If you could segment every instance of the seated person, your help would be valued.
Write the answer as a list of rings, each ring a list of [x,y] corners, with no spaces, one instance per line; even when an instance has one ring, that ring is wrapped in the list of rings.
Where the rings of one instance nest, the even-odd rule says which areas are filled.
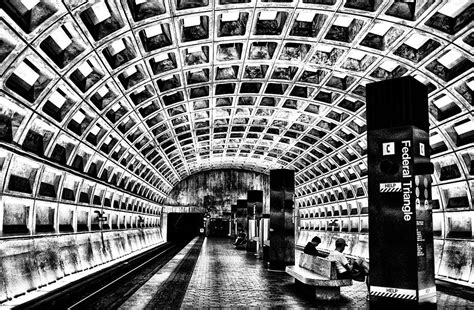
[[[311,241],[307,243],[307,244],[304,249],[304,253],[307,254],[315,256],[322,256],[322,257],[326,256],[326,255],[319,253],[319,251],[315,248],[321,243],[321,239],[319,237],[315,236],[316,237],[313,237]]]
[[[237,246],[246,243],[246,238],[247,236],[245,232],[241,229],[233,245]]]
[[[347,259],[343,253],[342,255],[342,253],[347,245],[344,239],[340,238],[338,239],[337,239],[335,243],[336,249],[330,253],[327,259],[335,262],[336,264],[337,271],[338,275],[338,279],[352,279],[351,275],[352,267],[348,260]]]
[[[338,238],[335,243],[336,249],[330,253],[327,259],[335,262],[336,266],[338,279],[354,279],[356,274],[352,272],[356,265],[359,265],[365,274],[365,275],[369,275],[368,274],[369,269],[367,261],[362,258],[360,258],[353,263],[349,263],[346,257],[342,253],[347,245],[344,239]],[[369,287],[368,276],[367,278],[366,284],[369,291]],[[369,295],[367,295],[368,300]]]

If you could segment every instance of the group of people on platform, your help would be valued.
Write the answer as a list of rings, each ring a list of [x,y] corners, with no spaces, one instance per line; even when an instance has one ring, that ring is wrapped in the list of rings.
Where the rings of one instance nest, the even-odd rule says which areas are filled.
[[[344,239],[340,238],[335,241],[335,250],[331,251],[329,255],[319,252],[316,247],[321,243],[321,239],[319,237],[315,236],[311,241],[307,243],[304,249],[304,253],[306,254],[323,257],[336,263],[336,266],[338,279],[353,279],[357,281],[362,281],[366,280],[367,289],[369,290],[369,263],[363,258],[351,259],[347,259],[343,252],[347,244]],[[370,297],[367,294],[367,299]]]

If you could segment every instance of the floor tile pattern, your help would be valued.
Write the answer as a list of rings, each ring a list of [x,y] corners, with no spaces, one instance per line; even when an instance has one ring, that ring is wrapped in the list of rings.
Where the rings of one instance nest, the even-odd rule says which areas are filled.
[[[182,309],[195,308],[245,308],[249,307],[266,308],[272,307],[295,308],[344,309],[368,309],[366,300],[367,290],[365,284],[361,282],[354,282],[353,286],[341,288],[342,299],[338,302],[325,302],[317,301],[301,291],[294,285],[293,278],[283,272],[268,271],[261,259],[257,259],[253,253],[248,253],[244,250],[236,250],[228,239],[217,239],[205,238],[202,249],[181,306]],[[438,292],[438,309],[474,309],[474,302],[449,294]]]

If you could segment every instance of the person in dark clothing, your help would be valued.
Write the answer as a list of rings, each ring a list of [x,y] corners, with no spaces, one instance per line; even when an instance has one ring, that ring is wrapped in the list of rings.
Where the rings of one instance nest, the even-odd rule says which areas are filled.
[[[308,242],[304,249],[304,253],[307,254],[315,256],[321,256],[316,248],[321,242],[321,240],[319,237],[315,236],[310,242]]]
[[[246,243],[247,236],[245,232],[241,229],[233,245],[237,246]]]

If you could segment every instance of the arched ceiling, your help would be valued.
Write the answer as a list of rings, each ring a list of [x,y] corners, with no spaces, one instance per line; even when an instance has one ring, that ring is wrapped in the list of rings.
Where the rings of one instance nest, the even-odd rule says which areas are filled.
[[[473,135],[472,94],[474,89],[472,20],[474,8],[473,1],[297,0],[293,1],[205,0],[98,0],[4,0],[0,5],[0,70],[2,87],[0,113],[13,120],[12,142],[28,151],[85,172],[93,165],[98,169],[110,169],[120,175],[154,188],[163,196],[188,175],[207,169],[241,168],[264,172],[274,168],[296,169],[296,183],[301,187],[321,175],[332,173],[333,179],[365,176],[366,167],[365,84],[411,74],[429,87],[432,145],[443,144],[449,153],[468,146],[456,137]],[[39,133],[42,146],[38,146],[32,133]]]

